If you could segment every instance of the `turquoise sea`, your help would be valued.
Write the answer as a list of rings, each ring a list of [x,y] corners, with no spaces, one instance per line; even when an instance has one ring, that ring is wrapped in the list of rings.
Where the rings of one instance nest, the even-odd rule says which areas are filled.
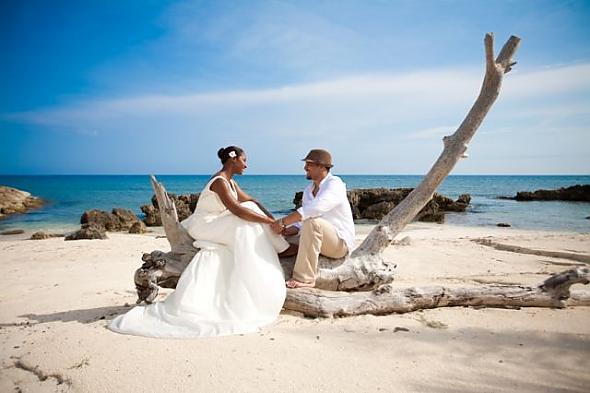
[[[470,226],[494,226],[500,222],[507,222],[516,228],[590,232],[590,202],[520,202],[496,199],[500,196],[513,196],[519,191],[533,191],[537,189],[551,189],[579,184],[590,184],[590,176],[448,176],[437,192],[455,198],[464,192],[472,195],[472,203],[467,212],[447,214],[446,223]],[[47,205],[40,209],[26,214],[13,216],[0,222],[0,230],[21,228],[28,230],[44,229],[49,230],[72,230],[78,227],[81,214],[86,210],[95,209],[110,210],[114,207],[129,208],[141,216],[140,206],[151,202],[152,191],[148,175],[114,176],[90,176],[86,175],[58,176],[0,176],[0,184],[25,190],[48,201]],[[302,190],[308,182],[303,175],[245,175],[236,178],[241,187],[247,192],[261,201],[273,213],[283,214],[289,212],[295,192]],[[415,187],[423,176],[405,175],[340,175],[347,184],[348,189],[386,187],[384,188]],[[182,176],[178,175],[157,176],[169,192],[180,194],[199,192],[209,179],[209,175]]]

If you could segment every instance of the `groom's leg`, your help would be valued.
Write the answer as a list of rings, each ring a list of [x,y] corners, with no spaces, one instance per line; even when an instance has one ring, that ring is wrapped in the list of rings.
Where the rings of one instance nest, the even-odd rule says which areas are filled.
[[[300,233],[299,248],[292,278],[301,283],[311,284],[315,283],[315,277],[320,253],[329,257],[338,258],[345,256],[347,252],[346,244],[342,239],[338,238],[337,233],[333,225],[321,218],[312,218],[304,220]]]

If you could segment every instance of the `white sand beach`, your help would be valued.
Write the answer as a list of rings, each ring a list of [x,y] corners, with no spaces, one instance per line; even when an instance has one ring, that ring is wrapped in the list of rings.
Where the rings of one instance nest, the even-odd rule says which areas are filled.
[[[590,307],[559,309],[522,308],[518,309],[443,308],[397,315],[356,317],[336,319],[310,319],[284,312],[275,324],[251,335],[187,340],[145,338],[116,334],[106,329],[107,322],[136,303],[133,273],[139,266],[142,253],[170,248],[165,238],[156,238],[156,233],[141,235],[109,233],[110,240],[84,240],[67,242],[60,238],[36,241],[12,239],[0,242],[0,265],[5,278],[0,289],[0,345],[1,351],[0,392],[417,392],[590,392]],[[398,264],[395,285],[470,284],[495,282],[533,284],[569,267],[585,264],[574,260],[498,250],[471,240],[486,237],[499,243],[590,256],[590,234],[515,230],[511,228],[472,228],[414,222],[398,237],[410,236],[410,245],[389,246],[386,257]],[[357,225],[357,240],[363,239],[371,225]],[[590,291],[579,284],[574,290]],[[162,299],[171,290],[163,290]]]

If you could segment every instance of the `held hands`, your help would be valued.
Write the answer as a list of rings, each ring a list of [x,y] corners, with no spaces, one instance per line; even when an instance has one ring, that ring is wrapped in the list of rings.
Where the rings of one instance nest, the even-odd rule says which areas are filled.
[[[283,223],[282,219],[277,219],[279,220],[275,220],[271,225],[270,223],[271,228],[275,233],[280,234],[286,229],[285,225]]]
[[[290,227],[286,227],[282,232],[282,235],[287,237],[290,236],[294,236],[298,234],[299,230],[300,229],[295,226],[288,226]]]
[[[276,220],[271,224],[271,228],[275,233],[280,234],[284,236],[292,236],[296,235],[299,231],[298,227],[292,226],[287,227],[284,223],[282,218],[277,220]]]

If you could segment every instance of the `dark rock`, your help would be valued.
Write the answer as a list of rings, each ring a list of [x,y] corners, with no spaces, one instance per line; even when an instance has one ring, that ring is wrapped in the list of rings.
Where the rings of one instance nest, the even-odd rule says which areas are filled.
[[[0,219],[12,214],[24,213],[32,209],[41,207],[45,202],[41,199],[33,196],[28,192],[5,186],[0,186]]]
[[[546,190],[542,189],[532,192],[522,191],[517,193],[517,195],[512,199],[519,201],[548,201],[552,200],[567,201],[579,201],[590,202],[590,184],[588,185],[575,185],[570,187],[553,190]]]
[[[410,188],[404,188],[392,189],[379,188],[375,189],[355,189],[347,192],[347,196],[350,204],[354,219],[368,219],[379,220],[387,214],[409,194],[413,190]],[[469,205],[471,198],[467,193],[462,195],[455,201],[439,194],[435,194],[429,203],[416,215],[416,220],[431,222],[444,222],[444,212],[448,211],[459,212],[464,212]],[[295,208],[301,207],[303,192],[297,192],[293,201]]]
[[[392,209],[396,205],[408,195],[411,189],[391,189],[380,188],[376,189],[355,189],[347,192],[347,196],[350,203],[354,219],[380,219]]]
[[[120,230],[128,230],[135,224],[141,222],[135,214],[130,210],[123,209],[119,208],[114,208],[111,213],[118,218],[119,222],[119,226]]]
[[[181,195],[172,194],[168,194],[175,204],[177,210],[179,221],[181,221],[189,217],[194,212],[200,193]],[[145,215],[143,222],[148,226],[161,226],[162,224],[157,200],[154,194],[151,200],[152,205],[142,205],[140,208]]]
[[[51,237],[50,235],[42,231],[38,231],[38,232],[33,233],[30,238],[30,240],[42,240],[47,239]]]
[[[379,219],[383,217],[388,212],[392,210],[395,205],[394,202],[383,201],[369,206],[362,212],[362,218],[371,219]]]
[[[147,228],[145,223],[141,221],[136,221],[138,222],[134,222],[129,229],[129,233],[136,234],[140,234],[145,233]]]
[[[80,221],[81,225],[101,227],[105,230],[110,231],[114,231],[118,230],[119,224],[118,218],[114,215],[105,211],[94,209],[95,210],[85,211],[82,215]]]
[[[445,212],[449,211],[458,212],[463,212],[468,205],[461,202],[457,203],[451,199],[438,194],[434,194],[433,198],[428,202],[420,212],[416,215],[415,220],[429,222],[443,223],[445,218]]]
[[[12,235],[23,234],[25,231],[21,229],[14,229],[10,230],[6,230],[0,233],[0,235]]]
[[[108,238],[105,232],[104,228],[92,225],[88,225],[84,224],[81,229],[77,231],[66,236],[64,240],[71,240],[92,239],[106,239]]]
[[[511,227],[511,224],[507,223],[497,223],[497,226],[500,227]]]
[[[444,213],[435,199],[434,198],[428,202],[416,216],[415,220],[427,222],[431,222],[442,223],[444,222]]]
[[[57,233],[47,233],[42,231],[38,231],[38,232],[33,233],[30,238],[30,240],[42,240],[55,237],[62,237],[66,236],[63,234]]]
[[[128,231],[132,225],[140,221],[137,217],[131,210],[116,208],[114,208],[111,213],[96,209],[84,212],[80,221],[83,226],[93,226],[104,229],[102,231]]]
[[[585,217],[585,219],[590,219],[590,216],[586,216],[588,217]]]
[[[464,212],[469,205],[471,200],[471,196],[468,194],[461,194],[456,201],[448,200],[451,202],[448,204],[443,206],[443,210],[448,211],[460,212]]]
[[[144,213],[145,217],[142,221],[148,226],[162,226],[161,217],[159,213],[159,210],[157,209],[152,205],[142,205],[140,208],[143,213]]]

